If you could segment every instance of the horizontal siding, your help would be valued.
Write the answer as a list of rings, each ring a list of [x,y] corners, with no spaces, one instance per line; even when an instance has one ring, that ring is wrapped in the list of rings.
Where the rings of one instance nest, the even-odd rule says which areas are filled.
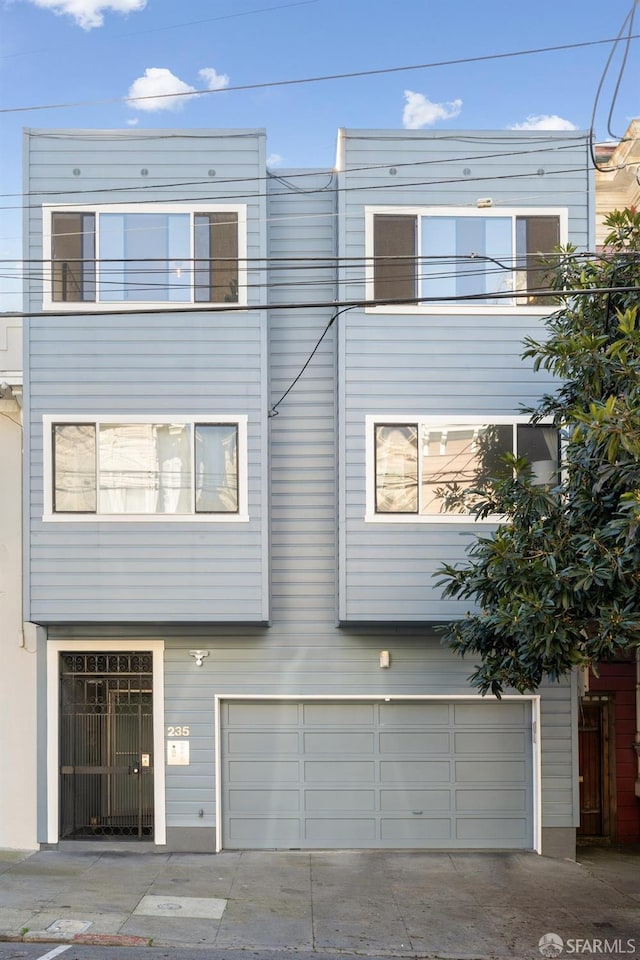
[[[262,311],[188,315],[168,311],[153,315],[136,314],[33,317],[27,322],[30,528],[27,560],[29,617],[36,622],[101,620],[260,621],[267,618],[268,586],[268,521],[265,497],[266,458],[266,319]],[[171,417],[176,416],[248,416],[249,523],[185,522],[43,522],[43,452],[42,417],[46,415]],[[198,132],[192,137],[145,133],[128,137],[113,131],[69,135],[62,132],[31,131],[29,139],[30,187],[43,201],[97,203],[180,199],[247,202],[248,257],[264,258],[264,138],[258,131],[233,134]],[[31,257],[41,256],[42,214],[37,208],[30,211]],[[257,268],[250,276],[249,300],[259,302],[263,295],[264,274]],[[30,307],[41,310],[41,291],[34,289]]]
[[[531,361],[522,362],[523,339],[542,335],[541,317],[500,311],[486,314],[445,314],[432,308],[425,314],[347,312],[340,327],[341,376],[340,385],[341,478],[339,495],[342,536],[340,550],[340,618],[344,621],[429,621],[462,616],[470,606],[462,601],[444,600],[433,576],[442,563],[463,561],[474,524],[365,523],[365,416],[517,415],[553,386],[547,373],[534,373]],[[365,252],[365,206],[405,205],[475,207],[478,197],[490,196],[495,207],[567,207],[570,240],[580,248],[589,247],[588,167],[585,137],[577,133],[544,134],[549,143],[540,144],[540,135],[517,132],[449,133],[417,131],[399,135],[382,131],[343,131],[340,213],[340,256],[355,258],[353,268],[346,267],[340,296],[347,298],[364,296],[361,260]],[[376,170],[359,169],[376,163]]]
[[[375,696],[473,696],[467,680],[473,664],[452,655],[429,630],[386,628],[337,629],[324,610],[307,603],[293,620],[279,599],[276,608],[281,611],[269,628],[232,626],[198,625],[189,628],[160,624],[150,634],[148,625],[50,627],[50,639],[64,639],[77,649],[96,639],[159,639],[165,642],[165,724],[190,726],[190,766],[166,768],[168,826],[215,826],[215,736],[214,695],[289,696]],[[542,685],[541,706],[543,827],[572,827],[573,764],[572,736],[575,712],[570,683]],[[195,669],[188,651],[197,646],[211,651],[200,670]],[[379,650],[389,649],[392,664],[387,671],[379,668]]]
[[[190,726],[191,765],[165,769],[168,827],[215,827],[215,695],[371,696],[468,695],[472,664],[453,656],[429,628],[413,629],[380,621],[364,626],[337,626],[337,479],[336,354],[345,359],[336,328],[352,330],[343,317],[329,330],[305,372],[268,422],[271,453],[269,476],[271,626],[218,624],[205,612],[189,626],[170,624],[160,598],[153,605],[156,624],[137,620],[129,599],[119,605],[121,623],[101,624],[89,596],[78,598],[77,621],[63,618],[49,628],[50,639],[64,639],[78,649],[96,639],[162,639],[165,643],[165,723]],[[279,178],[268,181],[268,251],[285,259],[272,273],[272,303],[334,300],[335,276],[330,262],[299,264],[297,257],[331,258],[335,253],[336,192],[304,193],[328,185],[331,175],[319,170],[298,178],[297,172],[278,171],[296,187],[290,190]],[[91,525],[100,539],[101,559],[125,586],[128,569],[144,564],[151,584],[162,571],[167,551],[182,572],[193,570],[203,580],[218,573],[221,556],[231,555],[229,574],[244,563],[253,570],[258,545],[249,537],[240,543],[238,526],[222,525],[215,531],[217,550],[183,523],[170,530],[152,523],[154,551],[122,524]],[[351,388],[365,368],[362,397],[349,423],[350,472],[344,493],[351,512],[349,535],[359,552],[349,575],[375,577],[377,586],[385,564],[392,578],[398,549],[407,540],[407,529],[386,528],[385,554],[369,548],[366,529],[361,529],[362,478],[356,472],[364,457],[358,419],[370,410],[371,380],[390,325],[401,318],[364,318],[352,311],[359,347]],[[332,308],[269,311],[270,404],[276,404],[300,373],[332,315]],[[240,338],[233,335],[236,314],[222,325],[218,342],[235,373],[240,342],[246,342],[248,373],[234,394],[234,377],[212,379],[205,404],[243,401],[250,415],[250,447],[258,462],[251,479],[250,510],[266,515],[266,491],[259,486],[263,435],[251,428],[260,392],[255,393],[258,333],[248,322]],[[570,688],[560,685],[541,695],[554,706],[544,722],[543,763],[550,779],[545,797],[544,820],[571,827],[571,785],[561,781],[572,766],[571,740],[565,737]],[[161,398],[160,379],[133,378],[133,364],[125,370],[138,407],[171,410],[177,401],[187,410],[201,395],[202,354],[195,347],[184,362],[180,318],[165,318],[149,346],[154,357],[165,358],[175,348],[179,370],[190,369],[179,396]],[[77,524],[60,525],[54,541],[35,519],[32,576],[43,576],[54,565],[58,577],[83,573],[85,533]],[[103,343],[128,365],[130,353],[100,325],[99,340],[86,337],[63,321],[59,327],[70,344],[83,339],[82,362],[92,364]],[[422,331],[421,319],[401,317],[405,341],[387,338],[388,353],[397,355],[397,371],[415,353],[410,340]],[[107,409],[110,380],[92,376],[78,385],[98,412]],[[447,337],[448,318],[440,318],[429,345],[456,359]],[[196,670],[188,651],[198,646],[211,651],[202,668]],[[198,339],[206,351],[216,346],[207,324],[199,323]],[[368,327],[378,338],[367,363],[363,346]],[[382,648],[391,651],[391,668],[381,671],[378,657]],[[131,356],[140,348],[140,332],[135,326],[130,334]],[[449,542],[447,530],[433,531],[443,550]],[[499,325],[505,340],[511,335],[514,353],[519,342],[514,332]],[[410,550],[402,572],[415,571]],[[407,393],[402,404],[406,413],[415,394]],[[46,330],[37,324],[37,336],[47,343]],[[49,368],[46,389],[57,389]],[[555,746],[547,757],[546,738]],[[39,413],[44,412],[44,385]],[[114,395],[111,403],[127,403]],[[493,353],[484,351],[490,366]],[[92,627],[77,622],[83,616]]]
[[[270,420],[271,538],[271,593],[273,622],[296,622],[300,616],[313,619],[322,630],[335,623],[336,605],[335,506],[336,502],[335,367],[335,334],[332,328],[326,336],[300,379],[278,407],[278,415]],[[335,298],[336,271],[331,259],[335,254],[336,192],[324,190],[331,177],[325,171],[292,180],[283,172],[283,179],[296,185],[288,191],[280,179],[270,180],[268,206],[268,243],[270,254],[283,258],[272,267],[270,296],[275,303],[329,301]],[[271,309],[269,323],[271,404],[276,404],[299,375],[332,315],[331,307],[294,310]],[[301,549],[300,541],[312,536],[312,548]],[[301,647],[307,642],[303,632],[300,637]],[[319,193],[302,192],[319,189]]]

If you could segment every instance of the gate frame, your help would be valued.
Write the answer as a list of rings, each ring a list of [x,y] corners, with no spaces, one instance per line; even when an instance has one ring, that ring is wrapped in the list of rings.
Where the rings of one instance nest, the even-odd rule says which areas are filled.
[[[166,818],[164,740],[164,640],[135,640],[129,641],[107,640],[74,640],[47,640],[47,843],[56,844],[59,840],[60,791],[59,787],[60,687],[59,653],[111,653],[152,652],[153,696],[154,791],[154,838],[152,842],[156,846],[166,846]]]
[[[616,729],[616,698],[615,691],[603,690],[589,690],[580,697],[578,707],[579,712],[584,703],[600,706],[601,733],[600,752],[600,781],[602,809],[601,814],[603,831],[601,835],[580,834],[581,809],[580,811],[576,836],[578,841],[611,844],[616,843],[617,826]],[[582,775],[582,757],[578,749],[578,776]],[[580,717],[578,723],[578,738],[580,729]]]
[[[304,701],[325,702],[431,702],[435,701],[476,702],[490,702],[496,698],[470,694],[407,694],[397,693],[375,694],[267,694],[228,693],[214,695],[215,756],[216,836],[215,853],[221,853],[224,849],[222,842],[222,823],[223,819],[222,804],[222,704],[227,701],[242,700],[261,702],[271,701],[300,702]],[[505,694],[498,701],[528,702],[531,706],[531,741],[530,745],[532,764],[532,849],[536,854],[542,855],[542,788],[541,727],[541,694]]]

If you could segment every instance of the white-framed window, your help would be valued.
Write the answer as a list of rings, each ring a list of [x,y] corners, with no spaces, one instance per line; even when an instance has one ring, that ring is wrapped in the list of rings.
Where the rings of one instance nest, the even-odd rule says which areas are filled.
[[[181,416],[149,418],[115,416],[81,417],[67,415],[43,417],[44,459],[44,520],[248,521],[247,471],[247,416],[186,418]]]
[[[472,514],[473,498],[467,491],[482,484],[484,479],[506,471],[501,457],[508,452],[529,460],[534,484],[554,486],[558,481],[560,457],[559,430],[549,423],[532,425],[526,417],[429,417],[425,416],[389,417],[367,416],[366,421],[366,454],[367,476],[366,520],[393,522],[463,522],[476,521]]]
[[[389,312],[495,312],[496,308],[535,308],[537,312],[553,306],[553,299],[536,293],[549,287],[549,266],[543,261],[559,243],[565,243],[567,238],[567,210],[560,208],[367,207],[365,211],[367,274],[366,297],[381,303],[371,308]],[[389,300],[402,300],[406,303],[383,305]]]
[[[124,309],[192,304],[246,304],[246,208],[242,205],[201,203],[197,204],[169,204],[142,203],[126,205],[43,205],[44,309],[59,309],[61,304],[72,303],[75,310],[94,310],[102,306],[117,305]]]

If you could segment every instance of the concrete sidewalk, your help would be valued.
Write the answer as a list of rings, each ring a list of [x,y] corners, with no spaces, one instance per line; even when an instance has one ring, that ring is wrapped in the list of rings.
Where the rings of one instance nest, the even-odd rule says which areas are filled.
[[[0,852],[0,939],[103,944],[206,947],[213,951],[238,949],[463,958],[540,958],[539,939],[549,932],[562,937],[569,952],[567,940],[600,941],[603,948],[585,952],[640,958],[640,851],[621,852],[596,848],[582,850],[579,863],[542,858],[534,854],[500,854],[339,851],[289,852],[233,852],[214,855],[139,853],[95,844],[88,850],[43,851],[27,856]]]

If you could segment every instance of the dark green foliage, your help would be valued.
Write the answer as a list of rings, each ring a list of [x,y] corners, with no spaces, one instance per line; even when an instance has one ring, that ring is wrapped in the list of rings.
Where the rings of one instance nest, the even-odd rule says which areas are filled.
[[[491,535],[478,538],[469,549],[465,565],[444,565],[438,572],[445,596],[472,601],[481,609],[448,626],[443,640],[457,653],[479,659],[470,681],[483,693],[501,694],[508,686],[522,692],[535,690],[546,676],[556,680],[578,665],[596,664],[636,647],[640,642],[640,342],[640,214],[633,210],[614,212],[606,222],[611,231],[601,258],[580,258],[570,246],[562,248],[553,284],[561,307],[546,321],[547,338],[540,342],[527,339],[523,356],[563,381],[555,392],[544,397],[532,415],[533,423],[550,416],[563,432],[562,481],[554,488],[533,486],[526,461],[504,458],[513,469],[474,490],[476,516],[501,515],[504,520]],[[634,288],[630,291],[572,295],[568,292],[615,288]]]

